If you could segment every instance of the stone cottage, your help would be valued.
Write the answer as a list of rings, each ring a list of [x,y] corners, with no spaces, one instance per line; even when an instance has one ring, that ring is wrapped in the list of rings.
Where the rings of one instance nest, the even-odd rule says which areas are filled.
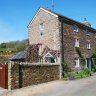
[[[86,63],[84,66],[91,69],[92,65],[92,61],[91,58],[92,54],[94,51],[96,47],[96,29],[92,28],[90,23],[86,20],[86,18],[84,19],[84,23],[81,23],[68,17],[62,15],[45,8],[39,8],[32,20],[29,24],[28,26],[29,36],[29,44],[32,45],[37,45],[38,47],[38,51],[35,53],[38,54],[37,58],[38,58],[36,62],[49,63],[56,63],[60,64],[60,65],[66,61],[68,65],[68,66],[71,70],[80,69],[81,69],[81,62],[80,54],[77,53],[79,52],[75,50],[78,49],[84,59],[85,59]],[[31,54],[30,51],[29,53]],[[32,62],[34,62],[33,60]]]

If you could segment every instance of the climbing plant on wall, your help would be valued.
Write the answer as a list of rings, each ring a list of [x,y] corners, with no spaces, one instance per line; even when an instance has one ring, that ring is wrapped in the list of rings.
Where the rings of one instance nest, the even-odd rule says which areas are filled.
[[[81,64],[84,66],[86,63],[84,56],[83,56],[81,51],[79,47],[75,47],[76,51],[79,56]]]

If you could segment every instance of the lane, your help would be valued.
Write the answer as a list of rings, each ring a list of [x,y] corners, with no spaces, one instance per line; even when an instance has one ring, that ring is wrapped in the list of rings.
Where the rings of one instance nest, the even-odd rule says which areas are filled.
[[[1,95],[9,90],[5,89],[4,89],[0,87],[0,95]]]
[[[41,92],[40,92],[34,95],[35,96],[96,96],[96,75],[94,75],[94,76],[79,80],[73,81],[69,81],[66,83],[65,84],[66,80],[63,84],[63,82],[58,85],[60,86],[55,86],[52,88],[51,88],[48,90],[44,92],[45,91]]]

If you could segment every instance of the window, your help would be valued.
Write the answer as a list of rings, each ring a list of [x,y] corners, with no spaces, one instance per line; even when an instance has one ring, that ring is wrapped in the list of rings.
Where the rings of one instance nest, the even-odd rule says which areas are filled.
[[[78,32],[78,26],[76,25],[73,26],[73,31],[76,32]]]
[[[79,39],[75,38],[75,47],[79,47]]]
[[[44,24],[42,23],[41,22],[39,26],[40,30],[44,30]]]
[[[80,67],[79,62],[79,58],[75,58],[74,60],[74,64],[76,68]]]
[[[90,42],[87,42],[87,49],[90,49]]]
[[[86,35],[90,35],[90,32],[87,28],[86,31]]]
[[[40,32],[40,35],[43,36],[45,34],[42,32]]]

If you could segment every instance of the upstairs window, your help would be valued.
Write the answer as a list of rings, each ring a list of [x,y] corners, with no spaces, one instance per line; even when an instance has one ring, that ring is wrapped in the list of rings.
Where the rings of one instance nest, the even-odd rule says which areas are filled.
[[[73,31],[76,32],[78,32],[78,26],[76,25],[73,26]]]
[[[45,24],[41,23],[39,25],[40,30],[44,30],[44,25]]]
[[[79,58],[75,58],[74,61],[75,68],[76,68],[80,67],[79,60]]]
[[[75,47],[79,47],[79,39],[77,38],[75,38],[74,45],[75,43]]]
[[[88,49],[92,48],[90,46],[90,42],[87,42],[87,49]]]
[[[40,32],[40,36],[43,36],[44,34],[44,32]]]
[[[86,35],[90,35],[90,32],[87,28],[86,31]]]

